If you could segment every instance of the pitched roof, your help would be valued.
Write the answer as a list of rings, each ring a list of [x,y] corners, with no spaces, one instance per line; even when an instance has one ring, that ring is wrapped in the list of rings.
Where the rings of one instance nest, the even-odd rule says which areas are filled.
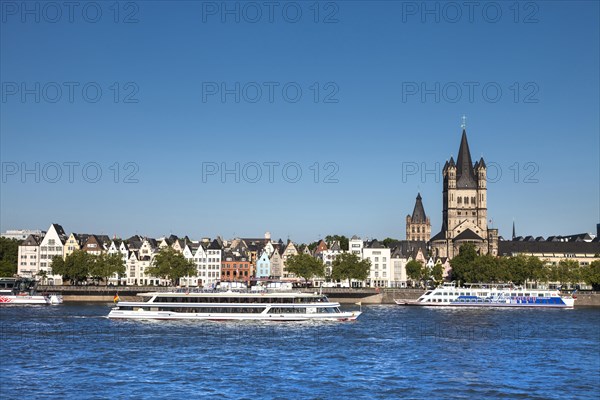
[[[42,240],[42,237],[38,235],[30,234],[21,244],[20,246],[39,246]]]
[[[392,250],[392,258],[400,258],[415,257],[420,249],[424,255],[427,255],[427,243],[424,241],[414,241],[403,240],[390,243],[390,247]]]
[[[418,193],[415,204],[411,219],[412,224],[413,223],[426,223],[426,216],[422,202],[422,198],[420,194],[421,193]]]
[[[53,225],[52,223],[52,228],[53,226],[58,235],[64,235],[66,236],[65,232],[62,226],[58,224],[54,223]]]
[[[473,165],[466,134],[466,130],[463,129],[457,160],[457,172],[456,176],[457,180],[456,185],[457,188],[477,188],[477,183],[473,169]]]
[[[334,241],[331,245],[329,249],[329,250],[336,251],[342,251],[341,246],[339,241]]]
[[[572,241],[568,242],[564,241],[536,241],[532,242],[520,241],[498,241],[499,251],[499,255],[510,255],[514,253],[551,253],[596,254],[600,254],[600,242],[582,242]]]
[[[430,239],[430,241],[443,240],[445,240],[446,239],[445,232],[446,231],[442,230]]]
[[[365,246],[367,248],[386,248],[385,246],[376,239],[371,240],[373,241],[367,243]]]
[[[208,249],[215,250],[221,250],[222,248],[217,239],[214,239],[208,247]]]
[[[484,240],[481,237],[471,230],[470,229],[466,229],[454,238],[453,241],[468,240]]]

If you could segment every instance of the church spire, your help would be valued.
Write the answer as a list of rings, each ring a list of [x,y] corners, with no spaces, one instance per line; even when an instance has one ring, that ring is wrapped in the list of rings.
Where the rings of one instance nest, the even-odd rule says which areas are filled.
[[[516,237],[515,228],[515,223],[513,218],[512,234],[512,239],[513,241]]]
[[[419,192],[416,198],[416,200],[415,205],[411,219],[412,223],[426,223],[426,216],[422,202],[422,198]]]
[[[466,130],[463,128],[462,135],[456,164],[457,166],[457,188],[476,188],[477,186],[469,147],[467,139]]]

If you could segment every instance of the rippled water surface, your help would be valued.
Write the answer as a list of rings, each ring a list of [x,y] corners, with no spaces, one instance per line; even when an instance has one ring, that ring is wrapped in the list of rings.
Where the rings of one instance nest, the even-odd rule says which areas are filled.
[[[56,306],[5,306],[0,309],[1,338],[0,395],[2,399],[21,399],[188,398],[207,397],[220,399],[415,398],[596,398],[600,390],[600,309],[546,310],[409,308],[391,305],[363,307],[364,314],[355,323],[270,323],[242,322],[120,321],[108,320],[109,304],[71,304]]]

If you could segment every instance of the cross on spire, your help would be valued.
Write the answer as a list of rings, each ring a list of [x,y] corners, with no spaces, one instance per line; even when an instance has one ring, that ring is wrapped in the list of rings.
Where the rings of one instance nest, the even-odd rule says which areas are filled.
[[[462,129],[466,129],[466,117],[464,114],[461,119],[462,119],[461,127]]]

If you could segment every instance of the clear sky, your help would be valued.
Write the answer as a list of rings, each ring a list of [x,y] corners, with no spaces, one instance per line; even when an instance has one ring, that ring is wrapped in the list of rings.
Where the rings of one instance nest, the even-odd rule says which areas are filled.
[[[47,228],[51,222],[61,223],[67,232],[160,236],[171,233],[199,237],[261,236],[268,230],[275,237],[306,243],[331,233],[382,238],[404,238],[405,221],[420,190],[435,235],[441,228],[442,205],[441,167],[451,155],[456,159],[461,133],[461,116],[466,115],[467,132],[473,159],[483,156],[489,166],[488,217],[504,237],[510,237],[513,218],[519,235],[544,235],[594,232],[600,219],[599,64],[600,12],[597,1],[480,2],[470,8],[463,2],[338,1],[334,2],[208,2],[174,1],[82,2],[72,8],[62,3],[1,1],[0,71],[2,86],[0,118],[2,177],[0,196],[0,229]]]

